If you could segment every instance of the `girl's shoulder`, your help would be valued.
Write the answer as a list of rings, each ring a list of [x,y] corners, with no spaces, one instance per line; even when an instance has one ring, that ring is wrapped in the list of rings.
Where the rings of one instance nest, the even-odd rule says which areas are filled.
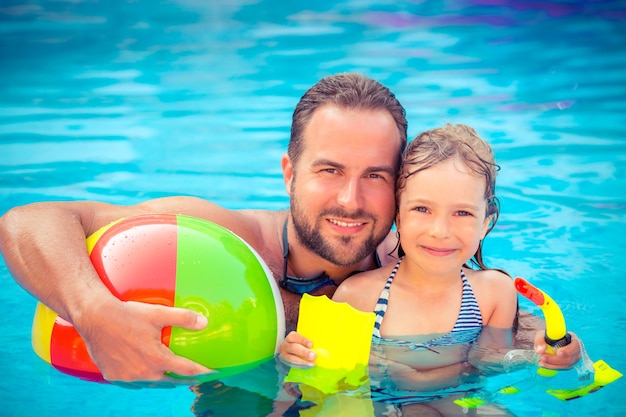
[[[505,273],[501,271],[496,269],[476,270],[466,268],[462,268],[469,281],[473,284],[475,280],[478,283],[488,283],[489,285],[497,283],[508,284],[513,285],[513,280],[510,276]]]
[[[374,285],[379,281],[383,287],[395,264],[389,264],[382,267],[367,271],[360,272],[347,278],[340,284],[339,288],[343,287],[351,290]]]
[[[391,267],[387,266],[373,270],[363,272],[353,275],[342,282],[337,289],[332,300],[339,302],[347,302],[355,308],[364,311],[372,311],[386,282],[387,278],[393,268],[393,264]]]
[[[478,271],[474,270],[466,271],[465,272],[471,285],[481,310],[483,317],[484,323],[494,327],[510,328],[513,324],[517,309],[517,292],[515,288],[513,279],[509,275],[497,270],[484,270]]]
[[[476,292],[490,294],[495,294],[504,297],[510,296],[511,297],[516,296],[516,292],[513,278],[505,273],[501,271],[493,269],[481,270],[477,270],[463,269],[472,287]]]

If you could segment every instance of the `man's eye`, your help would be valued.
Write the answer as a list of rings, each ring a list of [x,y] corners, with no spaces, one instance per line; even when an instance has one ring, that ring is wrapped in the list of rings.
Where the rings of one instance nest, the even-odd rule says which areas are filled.
[[[387,175],[376,173],[371,173],[369,176],[370,178],[375,179],[380,179],[386,181],[391,181]]]

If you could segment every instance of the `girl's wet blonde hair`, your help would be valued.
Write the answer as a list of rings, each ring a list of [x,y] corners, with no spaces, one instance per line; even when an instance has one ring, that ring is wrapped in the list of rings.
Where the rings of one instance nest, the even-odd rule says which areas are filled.
[[[489,144],[479,136],[473,128],[460,124],[447,124],[442,127],[421,133],[410,142],[404,153],[396,186],[396,197],[397,207],[399,203],[399,198],[406,186],[407,179],[414,174],[457,156],[475,174],[484,177],[486,182],[485,197],[487,204],[486,217],[492,216],[487,234],[494,228],[499,216],[499,203],[495,195],[495,180],[499,167],[495,162],[493,150]],[[482,255],[482,240],[474,256],[470,259],[470,263],[482,269],[487,269],[483,262]]]

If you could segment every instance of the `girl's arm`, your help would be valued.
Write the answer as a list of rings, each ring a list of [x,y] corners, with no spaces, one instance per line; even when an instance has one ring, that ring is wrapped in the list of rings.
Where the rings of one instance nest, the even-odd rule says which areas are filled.
[[[482,271],[481,276],[477,279],[484,280],[480,285],[479,304],[481,307],[481,312],[485,311],[487,318],[483,312],[483,324],[488,327],[497,328],[509,329],[513,328],[518,309],[518,298],[516,289],[511,278],[503,273],[494,270]],[[483,309],[483,304],[488,308]]]

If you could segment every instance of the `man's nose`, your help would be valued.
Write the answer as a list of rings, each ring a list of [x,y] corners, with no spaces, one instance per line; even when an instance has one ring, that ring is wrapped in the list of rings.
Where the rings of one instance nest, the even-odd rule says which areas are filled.
[[[342,184],[338,192],[337,199],[338,204],[348,209],[357,209],[361,207],[363,196],[363,190],[361,185],[359,179],[346,179]]]

